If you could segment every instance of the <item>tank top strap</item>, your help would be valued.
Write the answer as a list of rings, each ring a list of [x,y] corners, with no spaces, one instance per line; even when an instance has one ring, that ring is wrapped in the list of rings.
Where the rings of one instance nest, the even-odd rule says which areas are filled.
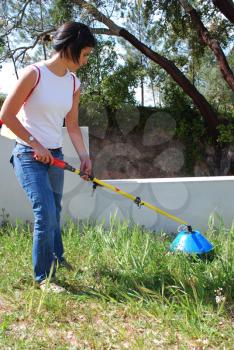
[[[75,74],[71,72],[71,75],[73,79],[73,95],[75,93],[76,89],[75,75]]]

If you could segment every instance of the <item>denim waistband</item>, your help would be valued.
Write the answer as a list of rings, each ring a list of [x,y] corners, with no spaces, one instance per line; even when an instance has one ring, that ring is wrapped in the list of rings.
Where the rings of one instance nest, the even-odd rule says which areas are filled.
[[[29,149],[29,150],[33,148],[30,146],[29,146],[16,142],[15,145],[23,148]],[[48,148],[48,150],[53,152],[58,151],[62,151],[62,147],[57,147],[59,148]]]

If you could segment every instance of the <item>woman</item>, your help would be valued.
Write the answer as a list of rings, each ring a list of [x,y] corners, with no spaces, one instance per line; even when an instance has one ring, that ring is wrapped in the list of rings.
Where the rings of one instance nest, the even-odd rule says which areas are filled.
[[[91,161],[85,148],[78,122],[78,107],[80,96],[80,81],[72,72],[76,72],[79,68],[87,63],[89,55],[96,44],[94,36],[86,25],[75,22],[68,22],[61,26],[57,31],[53,40],[54,53],[51,58],[27,67],[12,92],[6,99],[2,107],[0,116],[2,121],[16,136],[16,144],[11,159],[18,180],[31,203],[34,214],[34,227],[32,255],[35,280],[41,288],[61,293],[64,289],[54,283],[45,283],[50,276],[54,277],[57,263],[71,269],[64,257],[64,252],[61,234],[60,221],[61,203],[64,179],[63,170],[48,165],[53,161],[53,157],[62,159],[62,129],[64,117],[68,133],[81,162],[81,170],[89,176],[91,172]],[[87,181],[87,176],[82,177]]]

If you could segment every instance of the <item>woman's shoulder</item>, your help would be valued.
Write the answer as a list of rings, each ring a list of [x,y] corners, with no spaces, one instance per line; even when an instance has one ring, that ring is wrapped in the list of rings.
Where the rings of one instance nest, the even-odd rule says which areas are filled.
[[[37,76],[39,72],[43,66],[43,62],[40,61],[40,62],[33,63],[24,67],[21,71],[22,76]]]
[[[43,63],[41,62],[38,62],[28,65],[23,69],[21,74],[20,75],[22,79],[30,80],[34,82],[36,84],[40,78],[41,74],[41,70],[43,66]]]
[[[37,71],[35,70],[37,69],[32,66],[33,65],[29,65],[20,70],[19,75],[20,80],[35,80],[38,75]]]

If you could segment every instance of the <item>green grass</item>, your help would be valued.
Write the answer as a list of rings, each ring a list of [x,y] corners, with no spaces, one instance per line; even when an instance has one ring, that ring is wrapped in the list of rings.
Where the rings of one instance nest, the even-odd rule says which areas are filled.
[[[101,225],[76,225],[70,222],[64,226],[64,242],[67,259],[75,266],[75,272],[68,273],[62,269],[58,270],[57,277],[60,282],[70,292],[61,296],[42,292],[34,286],[32,277],[31,256],[32,235],[29,226],[19,224],[13,227],[6,224],[0,230],[0,349],[71,349],[218,349],[233,349],[234,339],[234,228],[227,230],[221,224],[216,228],[212,219],[208,232],[203,233],[215,246],[215,259],[209,262],[189,258],[183,254],[167,253],[171,238],[164,234],[153,234],[137,226],[131,228],[113,221],[108,231]]]

